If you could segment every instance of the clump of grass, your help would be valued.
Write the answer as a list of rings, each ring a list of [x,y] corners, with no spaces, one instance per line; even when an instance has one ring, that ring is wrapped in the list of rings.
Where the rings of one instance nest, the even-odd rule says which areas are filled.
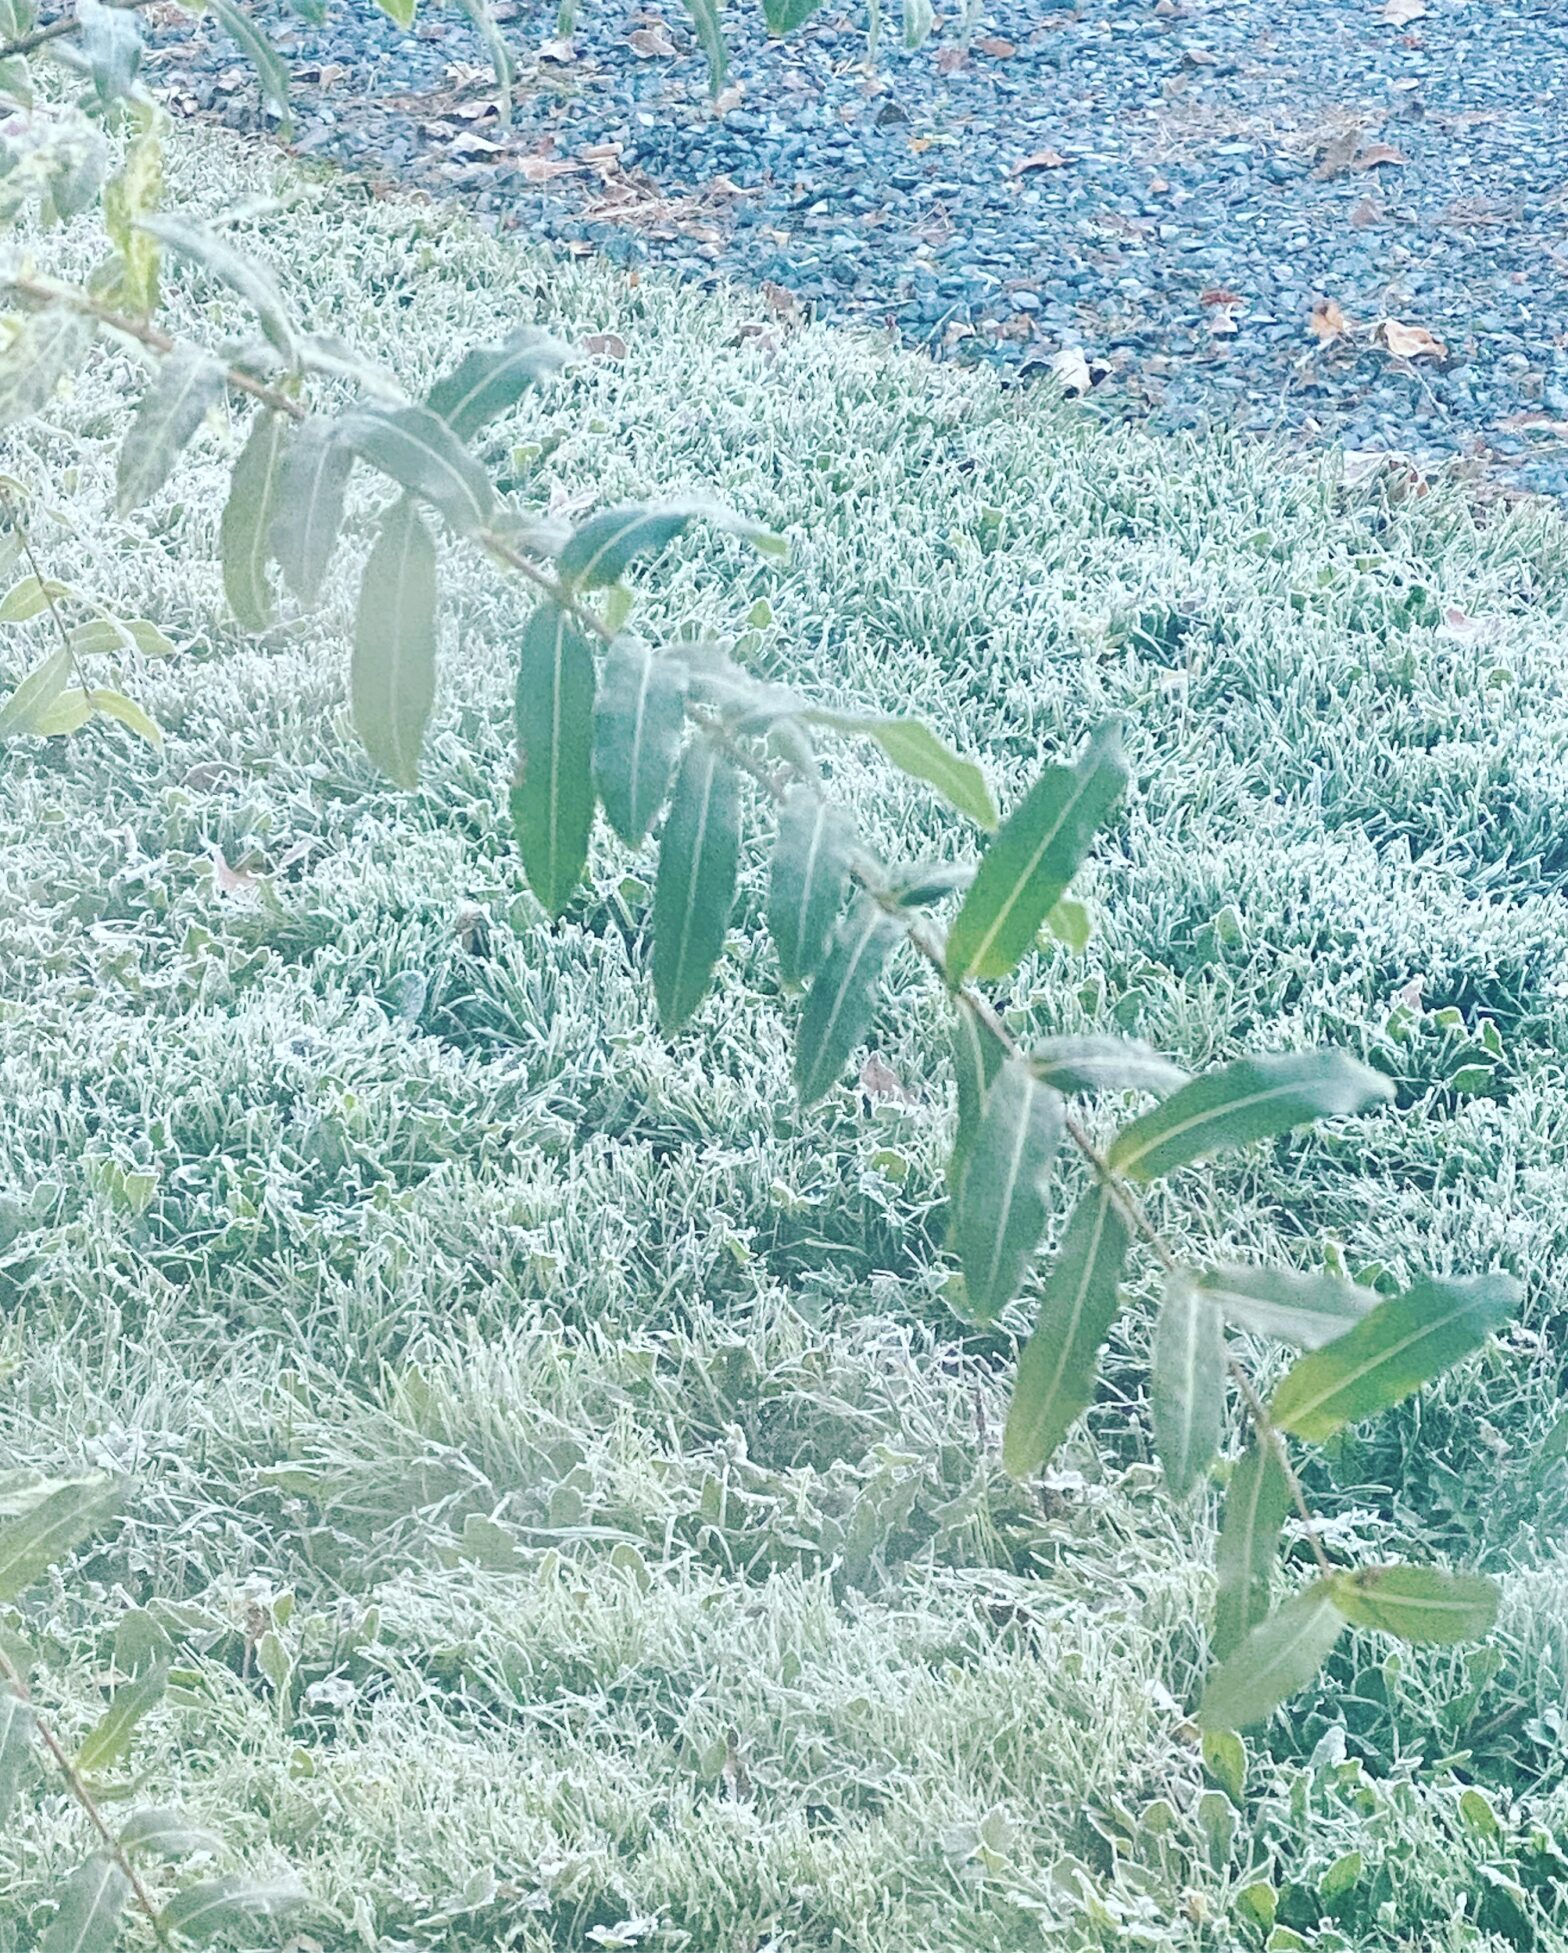
[[[1138,1030],[1196,1066],[1254,1043],[1335,1041],[1378,1053],[1399,1075],[1404,1116],[1248,1155],[1162,1221],[1213,1251],[1386,1270],[1520,1267],[1532,1299],[1511,1342],[1343,1448],[1332,1524],[1368,1554],[1401,1540],[1500,1568],[1510,1601],[1494,1650],[1404,1661],[1359,1638],[1294,1723],[1257,1742],[1241,1811],[1204,1779],[1188,1725],[1213,1510],[1172,1511],[1155,1488],[1134,1364],[1146,1317],[1133,1298],[1097,1409],[1043,1488],[1010,1485],[995,1461],[1011,1335],[964,1336],[942,1300],[943,1026],[914,971],[896,978],[876,1041],[907,1095],[869,1105],[848,1086],[807,1119],[790,1102],[784,1015],[749,880],[716,996],[674,1045],[655,1035],[642,965],[640,864],[603,845],[584,901],[552,929],[526,895],[503,818],[509,683],[525,602],[453,552],[444,695],[419,794],[376,779],[345,724],[346,563],[322,613],[243,641],[225,618],[214,557],[218,483],[243,430],[219,425],[129,532],[109,512],[133,363],[110,348],[6,464],[38,490],[48,570],[163,624],[181,655],[133,675],[169,737],[157,756],[106,730],[6,754],[1,808],[0,1271],[13,1369],[0,1403],[7,1452],[41,1468],[84,1457],[137,1475],[132,1519],[40,1607],[50,1707],[65,1730],[90,1719],[118,1622],[138,1606],[180,1639],[193,1673],[144,1729],[144,1769],[260,1866],[299,1865],[329,1945],[828,1947],[1229,1946],[1263,1940],[1263,1910],[1320,1948],[1550,1944],[1562,1810],[1565,1470],[1538,1460],[1563,1387],[1565,857],[1560,828],[1568,530],[1538,507],[1474,516],[1456,492],[1394,506],[1256,448],[1160,442],[861,338],[808,327],[769,357],[737,331],[753,303],[545,259],[440,212],[322,180],[279,221],[240,220],[305,312],[423,385],[458,347],[528,318],[625,338],[625,361],[585,365],[497,432],[495,460],[541,497],[714,490],[793,536],[787,569],[694,541],[650,594],[648,627],[742,632],[739,655],[837,700],[918,710],[989,767],[1003,796],[1107,709],[1128,714],[1138,785],[1090,877],[1096,940],[1026,963],[1007,1002],[1032,1030]],[[836,782],[880,848],[913,858],[954,843],[925,797],[850,757]],[[76,1846],[69,1811],[38,1802],[0,1843],[11,1944]],[[208,211],[298,183],[287,167],[187,131],[173,194]],[[271,1619],[291,1665],[281,1690],[254,1663],[254,1621]],[[35,655],[23,630],[0,651],[9,679]],[[214,858],[254,879],[226,894]]]

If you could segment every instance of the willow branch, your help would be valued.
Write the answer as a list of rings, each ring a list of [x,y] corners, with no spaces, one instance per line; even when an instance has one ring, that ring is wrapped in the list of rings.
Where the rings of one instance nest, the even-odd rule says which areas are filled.
[[[25,56],[48,43],[77,31],[81,23],[75,12],[58,17],[45,25],[0,46],[0,60]],[[154,4],[156,0],[106,0],[118,10],[133,12]]]

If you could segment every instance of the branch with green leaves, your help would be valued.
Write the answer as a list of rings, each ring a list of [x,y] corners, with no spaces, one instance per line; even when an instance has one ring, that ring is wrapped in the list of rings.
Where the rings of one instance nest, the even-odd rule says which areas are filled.
[[[213,233],[147,216],[139,233],[215,277],[252,309],[262,337],[238,359],[177,342],[143,319],[32,277],[10,281],[28,314],[0,369],[0,417],[35,409],[101,330],[131,338],[159,361],[126,437],[119,473],[124,510],[157,493],[220,394],[257,406],[219,524],[224,585],[235,617],[251,632],[271,628],[283,603],[314,604],[340,546],[346,490],[357,465],[392,488],[361,569],[348,683],[354,724],[370,756],[399,786],[414,789],[438,686],[441,540],[476,548],[539,594],[518,646],[514,713],[518,768],[507,799],[524,877],[551,919],[580,899],[597,817],[630,849],[657,835],[648,960],[662,1032],[677,1037],[701,1006],[720,965],[749,830],[761,812],[771,827],[767,920],[784,983],[804,988],[793,1068],[803,1107],[831,1092],[873,1024],[888,965],[902,952],[921,958],[952,1005],[957,1119],[948,1175],[956,1305],[971,1324],[998,1325],[1026,1298],[1034,1307],[1003,1436],[1003,1465],[1020,1478],[1045,1469],[1095,1396],[1100,1356],[1138,1257],[1152,1256],[1164,1288],[1152,1341],[1149,1399],[1153,1441],[1172,1495],[1185,1500],[1216,1477],[1232,1390],[1251,1433],[1224,1489],[1210,1676],[1198,1720],[1216,1731],[1258,1719],[1311,1681],[1347,1624],[1433,1644],[1485,1634],[1497,1608],[1491,1582],[1429,1566],[1336,1566],[1313,1520],[1290,1444],[1324,1445],[1475,1352],[1519,1304],[1511,1277],[1429,1277],[1392,1296],[1330,1274],[1186,1261],[1151,1224],[1142,1191],[1211,1159],[1318,1122],[1376,1112],[1393,1096],[1388,1079],[1337,1050],[1257,1054],[1192,1077],[1145,1044],[1103,1037],[1017,1042],[985,989],[1009,980],[1045,932],[1073,931],[1071,885],[1129,784],[1120,725],[1107,721],[1074,758],[1052,761],[1002,819],[982,771],[916,720],[829,711],[712,643],[651,644],[633,630],[629,574],[706,521],[777,555],[781,540],[707,503],[610,507],[559,535],[498,492],[471,445],[482,430],[566,365],[571,352],[532,327],[470,353],[417,403],[395,394],[386,376],[298,326],[270,275]],[[823,742],[862,738],[944,800],[981,838],[974,870],[879,861],[824,785]],[[1267,1402],[1227,1340],[1233,1329],[1300,1353]],[[1309,1584],[1275,1607],[1275,1564],[1293,1511],[1314,1568]],[[1146,1100],[1101,1150],[1073,1108],[1085,1095]],[[357,403],[332,416],[311,405],[316,374],[361,381]],[[1076,1195],[1058,1191],[1064,1155],[1084,1172]],[[1054,1254],[1038,1261],[1059,1212]]]

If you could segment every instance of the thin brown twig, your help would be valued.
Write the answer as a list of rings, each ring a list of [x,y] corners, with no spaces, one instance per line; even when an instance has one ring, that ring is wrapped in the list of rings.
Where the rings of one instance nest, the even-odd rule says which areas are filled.
[[[940,942],[899,904],[871,864],[852,862],[851,874],[862,890],[905,925],[906,935],[959,1007],[970,1011],[1012,1059],[1029,1060],[988,999],[967,983],[952,980]],[[1182,1262],[1149,1218],[1135,1192],[1114,1170],[1079,1120],[1069,1111],[1064,1118],[1065,1135],[1134,1231],[1145,1242],[1167,1275],[1178,1273]],[[1259,1444],[1274,1449],[1315,1561],[1325,1575],[1333,1570],[1287,1445],[1241,1365],[1228,1354],[1228,1370],[1246,1406]],[[473,537],[494,559],[516,572],[606,644],[613,643],[616,633],[566,585],[497,532],[486,530]],[[67,303],[162,355],[175,351],[176,342],[157,328],[113,311],[81,293],[28,277],[6,279],[8,287],[38,302]],[[224,369],[228,384],[297,421],[308,419],[309,410],[298,399],[232,366]],[[777,802],[786,789],[748,749],[736,745],[719,721],[693,714],[707,735],[722,738],[731,757]]]
[[[38,1711],[25,1680],[4,1648],[0,1645],[0,1676],[33,1712],[33,1726],[64,1781],[104,1843],[111,1858],[127,1881],[135,1900],[148,1919],[158,1946],[172,1953],[172,1944],[158,1908],[135,1866],[107,1822],[85,1782],[44,1717]]]

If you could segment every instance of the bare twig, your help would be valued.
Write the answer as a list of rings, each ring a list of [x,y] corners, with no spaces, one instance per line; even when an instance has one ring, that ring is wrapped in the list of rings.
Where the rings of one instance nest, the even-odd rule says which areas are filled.
[[[79,17],[73,12],[58,17],[45,25],[0,46],[0,60],[25,56],[58,38],[71,34],[80,28]],[[108,0],[108,4],[124,11],[136,11],[153,4],[156,0]]]

